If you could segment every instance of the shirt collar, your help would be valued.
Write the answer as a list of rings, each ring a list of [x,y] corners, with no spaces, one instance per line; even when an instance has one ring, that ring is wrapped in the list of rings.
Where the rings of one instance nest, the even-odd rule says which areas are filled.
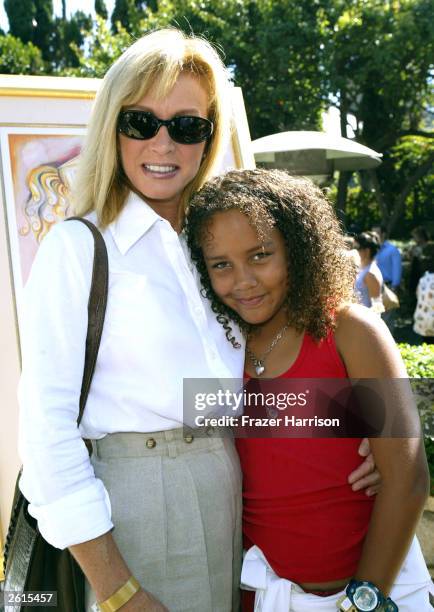
[[[151,207],[134,192],[130,192],[122,210],[114,222],[109,226],[115,243],[122,255],[124,255],[156,222],[162,219]]]

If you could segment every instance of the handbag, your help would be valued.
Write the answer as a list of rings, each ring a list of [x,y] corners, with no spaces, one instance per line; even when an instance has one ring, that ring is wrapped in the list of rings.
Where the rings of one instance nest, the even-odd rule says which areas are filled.
[[[57,606],[45,606],[38,604],[38,610],[65,612],[84,612],[84,574],[68,549],[61,550],[52,546],[43,538],[38,529],[37,522],[28,512],[28,501],[21,492],[18,485],[21,474],[21,469],[16,483],[11,515],[4,551],[4,572],[5,612],[9,610],[24,612],[31,612],[30,607],[20,601],[22,592],[35,591],[48,591],[57,592]],[[88,305],[88,323],[85,352],[85,359],[77,422],[77,427],[81,422],[93,375],[103,328],[108,292],[108,258],[104,240],[98,229],[90,222],[83,218],[73,217],[67,220],[78,220],[85,224],[93,234],[94,242],[94,256],[91,286]],[[87,448],[91,452],[90,442],[85,441]]]
[[[395,292],[390,289],[385,283],[383,283],[382,298],[383,304],[385,311],[396,309],[400,307],[399,299]]]

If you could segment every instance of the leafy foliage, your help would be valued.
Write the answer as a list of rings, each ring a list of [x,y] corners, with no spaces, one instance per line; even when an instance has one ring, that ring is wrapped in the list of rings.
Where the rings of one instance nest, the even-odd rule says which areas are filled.
[[[87,50],[85,54],[81,48],[73,44],[72,47],[78,59],[78,67],[68,69],[65,74],[94,78],[101,78],[110,66],[133,41],[129,33],[120,25],[117,34],[114,36],[106,22],[103,18],[97,16],[92,31],[86,34],[84,45]]]
[[[136,10],[134,0],[116,0],[113,12],[111,18],[113,32],[117,33],[118,29],[118,24],[121,24],[125,29],[130,30],[131,26],[135,16]]]
[[[72,44],[77,49],[84,44],[84,31],[92,29],[92,18],[79,10],[68,19],[53,16],[53,0],[26,0],[18,2],[14,0],[5,0],[5,6],[10,26],[10,33],[24,42],[31,42],[39,49],[45,64],[45,73],[58,73],[70,67],[76,67],[80,64],[77,52],[73,50]],[[14,62],[11,57],[9,72],[14,71]]]
[[[95,12],[96,14],[104,19],[108,19],[108,12],[104,0],[95,0]]]
[[[10,27],[10,33],[19,38],[24,42],[31,42],[40,49],[44,59],[48,59],[49,55],[50,40],[53,24],[53,4],[52,0],[25,0],[18,2],[15,0],[5,0],[4,6],[7,13]]]
[[[398,345],[399,349],[407,370],[408,376],[411,378],[430,378],[434,379],[434,345],[426,344],[415,346],[403,343]]]
[[[7,14],[9,23],[9,31],[11,35],[21,39],[22,42],[26,43],[33,40],[33,36],[34,24],[36,20],[36,6],[33,0],[24,0],[17,2],[14,0],[4,0],[4,7]]]
[[[421,419],[423,430],[425,434],[425,448],[429,465],[431,478],[431,494],[434,494],[434,345],[423,344],[419,346],[414,346],[407,344],[400,344],[398,346],[407,369],[408,374],[412,381],[412,385]]]
[[[323,24],[327,32],[325,60],[329,82],[328,90],[335,97],[336,103],[344,113],[350,112],[355,115],[358,126],[356,132],[358,140],[383,153],[383,163],[376,172],[371,172],[371,188],[376,200],[382,221],[393,230],[404,215],[406,202],[413,190],[431,169],[434,159],[432,147],[427,144],[424,159],[408,158],[405,173],[396,172],[396,155],[400,140],[405,134],[421,134],[432,90],[432,68],[434,53],[434,26],[431,0],[405,0],[385,2],[381,0],[366,2],[362,0],[338,0],[327,4],[323,14]]]
[[[50,51],[50,60],[53,66],[52,71],[61,73],[70,67],[77,67],[81,64],[76,50],[84,44],[85,38],[85,32],[92,27],[92,18],[81,11],[77,11],[68,21],[61,18],[55,18],[51,40]]]
[[[0,35],[0,73],[7,74],[44,74],[44,65],[40,50],[31,43],[24,43],[19,39],[9,34],[7,35]]]
[[[390,156],[393,164],[394,172],[388,179],[392,189],[399,190],[401,185],[407,183],[411,178],[416,168],[420,167],[428,160],[433,148],[431,140],[417,136],[404,136],[398,140],[397,144],[390,149]],[[408,233],[411,226],[423,224],[434,233],[434,208],[432,204],[434,197],[434,174],[428,172],[418,181],[405,201],[400,222]]]

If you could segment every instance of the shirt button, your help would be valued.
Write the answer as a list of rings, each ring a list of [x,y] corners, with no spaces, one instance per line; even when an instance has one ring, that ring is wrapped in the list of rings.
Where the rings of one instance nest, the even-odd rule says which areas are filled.
[[[154,438],[150,438],[146,440],[146,446],[148,449],[152,449],[156,446],[156,442]]]

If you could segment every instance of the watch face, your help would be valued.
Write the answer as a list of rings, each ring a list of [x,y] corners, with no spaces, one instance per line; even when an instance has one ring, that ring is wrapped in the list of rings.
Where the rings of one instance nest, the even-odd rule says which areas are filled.
[[[360,611],[365,612],[370,612],[374,611],[377,607],[378,603],[378,596],[372,588],[368,586],[360,586],[356,588],[353,598],[353,602]]]

